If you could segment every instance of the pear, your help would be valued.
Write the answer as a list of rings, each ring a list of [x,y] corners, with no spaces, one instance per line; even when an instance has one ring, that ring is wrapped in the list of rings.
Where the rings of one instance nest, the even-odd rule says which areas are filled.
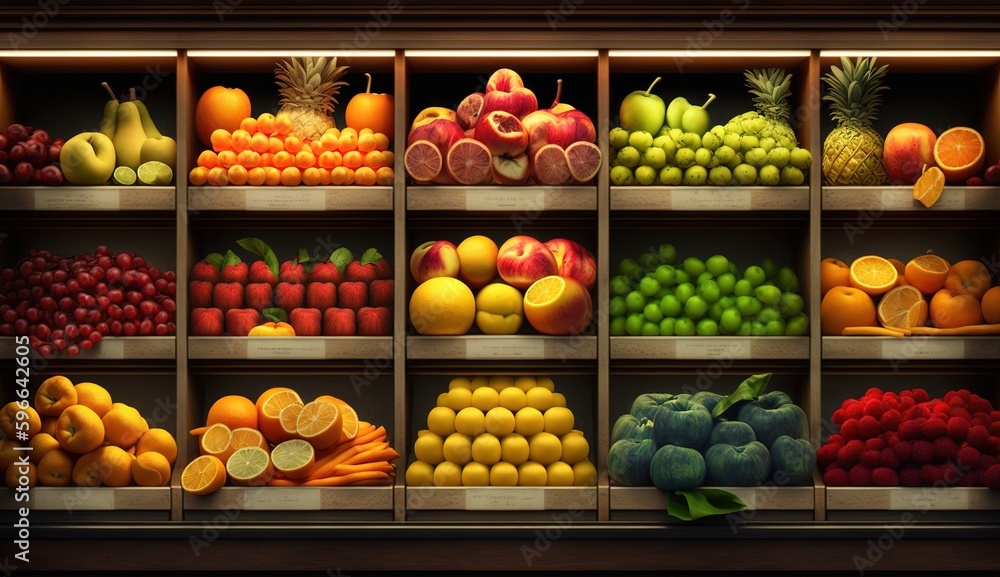
[[[135,100],[135,88],[130,88],[130,102],[134,103],[138,110],[143,130],[147,138],[159,138],[162,136],[156,127],[146,106],[141,100]]]
[[[168,165],[172,170],[176,170],[176,141],[170,137],[162,135],[156,127],[147,108],[141,100],[136,100],[134,87],[130,91],[130,102],[134,103],[138,111],[143,130],[147,138],[140,148],[140,163],[156,160]]]
[[[703,135],[711,129],[711,120],[710,115],[706,109],[709,105],[716,97],[715,95],[710,93],[707,101],[701,106],[690,106],[683,114],[681,121],[681,129],[685,131]]]
[[[119,104],[117,97],[106,81],[100,85],[107,90],[111,98],[105,105],[103,116],[99,132],[112,140],[115,134],[117,121],[117,111]]]
[[[118,105],[116,116],[117,124],[113,140],[118,166],[127,166],[136,170],[141,163],[140,153],[143,143],[148,139],[143,129],[139,111],[134,102],[123,102]]]
[[[671,101],[666,111],[666,124],[671,129],[681,129],[681,122],[683,115],[692,105],[683,97],[677,97]]]

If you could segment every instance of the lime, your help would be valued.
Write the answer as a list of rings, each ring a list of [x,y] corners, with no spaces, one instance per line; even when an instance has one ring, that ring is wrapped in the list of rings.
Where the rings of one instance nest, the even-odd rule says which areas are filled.
[[[122,185],[131,185],[135,184],[137,176],[135,171],[131,168],[127,166],[119,166],[114,170],[113,177],[113,182]]]
[[[642,313],[634,313],[627,316],[624,328],[627,335],[634,336],[640,336],[642,327],[646,321]]]
[[[719,334],[719,328],[718,323],[713,319],[709,318],[705,318],[697,323],[696,329],[696,333],[701,336],[715,336]]]
[[[149,185],[157,185],[161,186],[168,185],[172,180],[173,176],[173,172],[169,166],[162,162],[158,161],[148,161],[139,166],[137,172],[138,179],[143,183]]]
[[[660,170],[659,177],[659,181],[661,185],[672,186],[680,185],[683,178],[683,172],[678,166],[666,166]]]
[[[628,145],[629,135],[628,131],[621,127],[614,127],[609,133],[609,143],[612,148],[617,149],[621,149]]]
[[[627,319],[624,317],[616,317],[612,318],[609,326],[610,336],[621,336],[625,335],[625,327]]]
[[[652,185],[657,180],[658,172],[654,167],[642,165],[635,168],[635,178],[639,185]]]

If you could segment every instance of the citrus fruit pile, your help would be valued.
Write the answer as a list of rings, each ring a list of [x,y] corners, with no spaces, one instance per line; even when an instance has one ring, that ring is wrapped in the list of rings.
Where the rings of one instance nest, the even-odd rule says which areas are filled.
[[[53,376],[43,382],[36,393],[33,407],[25,401],[12,401],[0,410],[0,427],[5,437],[0,442],[0,470],[4,471],[6,483],[11,489],[18,485],[20,477],[28,477],[28,486],[99,486],[120,487],[134,485],[153,487],[169,485],[172,467],[177,457],[177,445],[171,433],[161,428],[151,428],[137,409],[120,402],[113,402],[110,393],[100,385],[90,382],[73,383],[66,376]],[[14,464],[24,454],[31,460],[28,464]]]
[[[575,420],[562,394],[556,392],[552,379],[545,377],[478,376],[473,378],[455,377],[450,382],[448,391],[439,395],[436,406],[427,415],[427,428],[419,431],[414,444],[415,459],[406,471],[406,484],[412,486],[590,486],[596,483],[596,468],[589,458],[590,446],[582,431],[574,429]]]
[[[904,265],[902,261],[869,255],[857,258],[850,265],[836,258],[824,258],[821,263],[821,320],[823,335],[842,335],[847,328],[862,327],[880,327],[905,334],[956,334],[927,331],[925,327],[979,334],[986,334],[999,328],[992,326],[1000,323],[1000,287],[993,287],[990,271],[981,261],[965,260],[952,264],[940,256],[929,252],[916,256]]]
[[[343,400],[323,394],[307,404],[293,388],[274,387],[261,394],[256,402],[239,395],[228,395],[217,400],[209,410],[205,426],[192,430],[191,434],[198,437],[200,455],[186,466],[180,479],[184,490],[196,495],[207,495],[224,486],[228,477],[234,484],[248,486],[322,486],[389,485],[396,474],[392,461],[400,456],[386,443],[386,429],[360,420],[356,411]]]

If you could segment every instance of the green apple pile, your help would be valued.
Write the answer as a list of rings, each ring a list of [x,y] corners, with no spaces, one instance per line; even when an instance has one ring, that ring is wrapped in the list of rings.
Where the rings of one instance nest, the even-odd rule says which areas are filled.
[[[680,260],[674,245],[664,244],[655,252],[644,253],[637,258],[624,258],[619,265],[619,273],[610,280],[611,299],[609,304],[610,332],[611,336],[708,336],[727,335],[750,336],[802,336],[808,334],[809,320],[804,311],[804,302],[799,293],[799,282],[795,272],[788,266],[779,267],[774,259],[766,258],[757,265],[747,266],[741,274],[738,266],[723,255],[712,255],[704,261],[693,256]]]
[[[756,118],[761,127],[755,127],[752,122],[733,121],[713,126],[707,108],[716,97],[711,93],[703,105],[692,105],[683,97],[675,98],[667,107],[661,97],[651,92],[660,77],[646,91],[636,90],[624,98],[620,110],[620,125],[609,131],[611,185],[732,185],[751,186],[802,185],[805,181],[805,173],[812,161],[811,152],[796,145],[792,132],[764,132],[765,118]]]

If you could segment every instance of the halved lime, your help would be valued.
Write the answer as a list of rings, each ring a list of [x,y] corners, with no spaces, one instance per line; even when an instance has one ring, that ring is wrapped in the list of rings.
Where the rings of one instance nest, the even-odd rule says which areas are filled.
[[[113,177],[113,182],[122,185],[131,185],[135,184],[137,175],[133,169],[127,166],[119,166],[114,170]]]
[[[173,175],[171,168],[163,162],[157,161],[149,161],[140,165],[137,170],[138,178],[143,184],[150,185],[167,185],[171,182]]]

